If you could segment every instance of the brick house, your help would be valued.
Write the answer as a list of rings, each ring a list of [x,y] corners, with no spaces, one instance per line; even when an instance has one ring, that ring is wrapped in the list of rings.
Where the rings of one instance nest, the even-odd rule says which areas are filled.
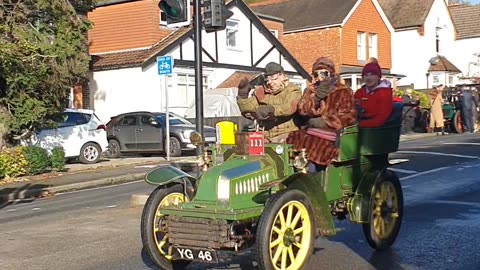
[[[101,120],[106,121],[112,116],[125,112],[141,110],[154,111],[165,111],[167,104],[171,112],[183,115],[195,100],[195,83],[194,30],[191,26],[181,27],[173,30],[165,27],[160,11],[157,6],[159,0],[105,0],[87,15],[94,24],[93,28],[89,33],[90,52],[92,59],[90,86],[90,107],[94,109]],[[228,19],[226,30],[207,33],[202,30],[203,90],[220,87],[236,86],[243,76],[249,75],[253,77],[263,71],[266,64],[272,61],[280,63],[293,82],[304,88],[309,75],[275,36],[273,32],[269,31],[247,5],[242,0],[233,0],[227,2],[227,8],[233,12],[233,16]],[[174,62],[172,75],[158,77],[156,56],[172,55]]]
[[[377,0],[319,0],[315,1],[305,0],[267,0],[249,5],[270,30],[279,34],[279,39],[306,70],[310,72],[312,63],[320,56],[328,56],[335,62],[337,71],[347,84],[354,89],[359,89],[361,82],[361,68],[370,57],[377,57],[386,78],[393,78],[398,76],[390,73],[391,65],[391,36],[393,29]],[[277,20],[273,20],[271,16],[284,19],[284,24]]]

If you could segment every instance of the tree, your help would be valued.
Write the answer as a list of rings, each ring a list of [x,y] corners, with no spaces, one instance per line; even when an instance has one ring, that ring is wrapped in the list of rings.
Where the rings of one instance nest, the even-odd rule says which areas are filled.
[[[89,57],[87,49],[87,30],[91,27],[84,15],[93,5],[93,0],[25,0],[2,0],[0,4],[0,136],[0,150],[4,144],[4,140],[17,140],[28,135],[30,131],[49,124],[52,117],[62,111],[66,104],[72,86],[86,79],[89,65]]]

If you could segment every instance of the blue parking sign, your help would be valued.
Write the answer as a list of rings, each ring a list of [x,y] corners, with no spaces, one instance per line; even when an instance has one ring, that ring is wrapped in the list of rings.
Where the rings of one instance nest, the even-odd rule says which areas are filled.
[[[157,59],[158,75],[168,75],[172,74],[173,62],[173,60],[171,56],[158,56]]]

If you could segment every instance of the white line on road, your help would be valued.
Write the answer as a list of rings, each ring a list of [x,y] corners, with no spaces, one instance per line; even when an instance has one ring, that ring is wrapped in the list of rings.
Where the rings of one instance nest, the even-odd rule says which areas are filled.
[[[157,165],[141,165],[134,167],[135,168],[153,168],[159,166]]]
[[[451,142],[449,143],[442,143],[445,145],[471,145],[480,146],[480,143],[466,142]]]
[[[480,207],[480,203],[476,202],[457,201],[442,200],[429,200],[426,202],[430,202],[438,204],[446,204],[461,205],[472,206],[476,207]]]
[[[409,170],[402,169],[389,167],[388,169],[395,172],[409,174],[413,174],[418,173],[417,171]]]
[[[389,164],[394,165],[404,163],[410,161],[409,159],[391,159],[390,161],[389,159]]]
[[[446,156],[463,158],[473,159],[477,159],[480,157],[476,156],[464,155],[457,154],[453,154],[436,152],[432,152],[414,151],[398,151],[395,153],[404,154],[423,154],[427,155]]]
[[[441,167],[434,169],[422,172],[407,176],[403,177],[400,178],[401,181],[416,177],[418,176],[427,174],[443,170],[450,168],[452,166],[449,166],[445,167]]]
[[[134,184],[142,182],[145,182],[145,180],[137,180],[135,181],[118,184],[106,186],[99,187],[86,189],[78,190],[74,191],[62,192],[57,193],[57,195],[61,195],[68,194],[84,192],[103,189],[112,188],[120,186]]]

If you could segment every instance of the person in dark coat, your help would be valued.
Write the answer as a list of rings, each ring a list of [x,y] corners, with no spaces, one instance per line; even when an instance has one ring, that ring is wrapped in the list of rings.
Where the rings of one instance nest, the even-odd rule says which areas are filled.
[[[411,133],[414,131],[416,112],[415,114],[415,109],[414,107],[418,105],[418,100],[415,99],[412,94],[412,90],[411,89],[407,89],[404,93],[404,95],[400,98],[402,99],[402,103],[405,104],[403,110],[403,115],[402,132],[403,134],[407,133]]]
[[[461,111],[463,118],[463,129],[465,133],[473,133],[474,131],[474,118],[473,111],[476,109],[477,105],[476,107],[474,96],[472,91],[468,88],[464,87],[462,90],[462,94]]]

